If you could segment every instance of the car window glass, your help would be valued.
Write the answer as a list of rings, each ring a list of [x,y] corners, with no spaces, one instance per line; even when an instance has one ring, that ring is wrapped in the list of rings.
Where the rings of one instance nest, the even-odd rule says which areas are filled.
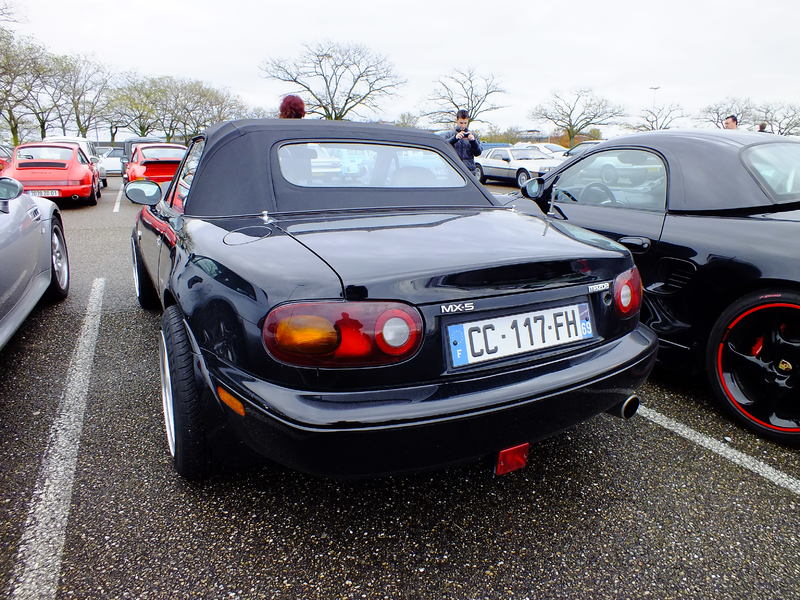
[[[555,202],[573,203],[611,207],[661,211],[666,207],[666,168],[661,158],[654,153],[642,150],[616,149],[592,154],[562,172],[553,188],[553,197]]]
[[[498,150],[496,155],[494,158],[501,160],[506,159],[504,158],[509,158],[509,154],[508,151],[500,150]]]
[[[148,147],[146,148],[141,148],[140,151],[142,158],[153,159],[178,159],[182,158],[186,148],[168,147]]]
[[[178,212],[182,212],[186,197],[189,193],[196,170],[205,145],[205,140],[201,139],[193,143],[189,149],[183,164],[175,181],[176,188],[173,194],[172,203],[172,208]]]
[[[535,148],[526,148],[528,149],[512,150],[511,153],[515,160],[545,159],[549,158],[546,154]]]
[[[77,158],[79,163],[84,164],[88,164],[89,161],[81,150],[78,150],[76,154],[77,154]]]
[[[26,147],[17,149],[17,158],[19,161],[34,160],[52,160],[67,161],[71,159],[73,151],[71,149],[48,146],[43,146],[39,147]]]
[[[800,144],[794,143],[772,143],[748,147],[742,152],[742,158],[759,179],[766,187],[773,197],[781,201],[795,201],[800,195]]]
[[[110,151],[107,155],[107,157],[116,158],[118,158],[122,156],[123,152],[123,150],[119,148]]]
[[[309,187],[441,188],[463,187],[467,182],[456,169],[437,153],[428,149],[378,144],[321,142],[286,144],[278,149],[278,163],[282,175],[288,182],[298,186]]]

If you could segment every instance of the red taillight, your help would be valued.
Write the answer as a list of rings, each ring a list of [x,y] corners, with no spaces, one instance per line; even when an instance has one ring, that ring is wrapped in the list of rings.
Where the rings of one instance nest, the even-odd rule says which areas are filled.
[[[642,294],[642,284],[638,269],[634,266],[633,268],[626,271],[621,274],[615,279],[613,291],[615,308],[618,314],[625,318],[632,316],[638,313],[641,304]]]
[[[261,333],[268,352],[280,361],[300,366],[331,367],[377,366],[399,362],[413,355],[421,345],[423,326],[422,319],[418,311],[412,307],[398,302],[321,302],[285,304],[274,309],[267,316]]]

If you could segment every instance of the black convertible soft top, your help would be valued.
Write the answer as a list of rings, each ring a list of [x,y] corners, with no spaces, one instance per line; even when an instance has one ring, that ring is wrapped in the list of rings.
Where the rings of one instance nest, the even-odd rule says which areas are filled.
[[[439,137],[427,131],[383,125],[339,121],[292,119],[252,119],[225,122],[208,128],[202,135],[206,143],[184,207],[187,216],[205,216],[255,214],[265,211],[280,212],[369,207],[462,205],[489,206],[496,204],[491,195],[480,186],[458,157],[452,147]],[[401,144],[432,149],[442,155],[466,180],[466,186],[457,188],[302,187],[291,184],[280,175],[277,159],[277,148],[286,141],[318,142],[324,140],[341,142],[346,141]]]

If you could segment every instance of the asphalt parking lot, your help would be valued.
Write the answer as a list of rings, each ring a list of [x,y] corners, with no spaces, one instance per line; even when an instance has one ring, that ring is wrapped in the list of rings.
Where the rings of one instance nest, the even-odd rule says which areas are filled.
[[[415,599],[692,598],[800,598],[800,451],[760,439],[730,422],[713,404],[702,380],[658,370],[641,392],[644,413],[627,422],[604,415],[533,446],[528,468],[497,479],[486,464],[475,464],[433,473],[356,482],[325,481],[275,467],[257,467],[200,485],[187,484],[172,471],[163,434],[156,342],[160,315],[139,309],[131,284],[129,234],[137,208],[119,197],[120,178],[111,178],[97,207],[62,206],[73,276],[70,296],[62,305],[40,305],[0,354],[0,574],[3,598]]]

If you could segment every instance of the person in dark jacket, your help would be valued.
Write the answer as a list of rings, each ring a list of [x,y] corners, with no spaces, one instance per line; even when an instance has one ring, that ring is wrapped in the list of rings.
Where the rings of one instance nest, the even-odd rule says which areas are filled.
[[[454,131],[445,133],[443,137],[449,143],[453,145],[456,152],[470,171],[475,173],[476,169],[474,157],[480,156],[482,150],[479,139],[473,132],[469,131],[469,125],[470,117],[466,110],[457,110]]]

